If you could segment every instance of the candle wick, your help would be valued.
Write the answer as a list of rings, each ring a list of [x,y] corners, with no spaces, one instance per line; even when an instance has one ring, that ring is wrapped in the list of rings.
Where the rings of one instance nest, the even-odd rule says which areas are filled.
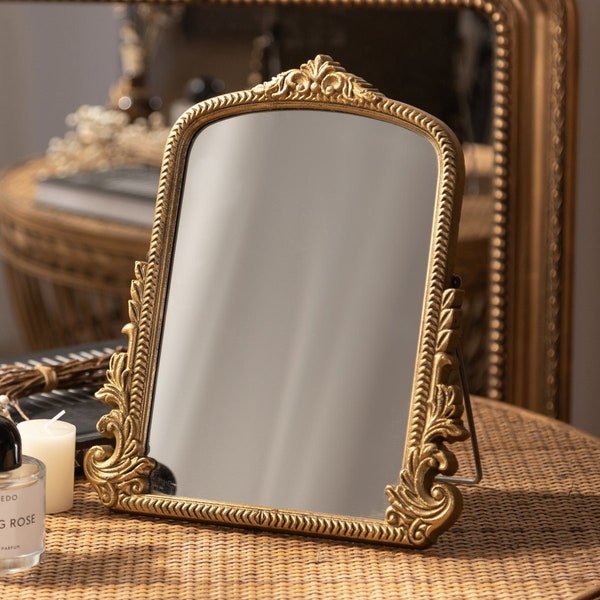
[[[63,409],[55,416],[45,424],[44,429],[48,430],[47,429],[52,426],[53,422],[54,423],[64,415],[66,411]]]

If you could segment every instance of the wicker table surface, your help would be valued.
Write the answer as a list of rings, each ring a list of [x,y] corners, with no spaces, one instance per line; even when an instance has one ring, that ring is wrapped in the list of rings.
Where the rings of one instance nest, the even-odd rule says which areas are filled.
[[[0,597],[4,600],[15,598],[90,598],[159,599],[261,598],[442,599],[549,599],[600,598],[600,439],[588,436],[568,426],[507,405],[476,399],[474,407],[485,477],[479,486],[463,488],[465,508],[460,519],[430,550],[419,551],[212,526],[112,513],[102,507],[86,481],[78,482],[73,510],[47,518],[47,553],[42,565],[23,573],[0,577]]]

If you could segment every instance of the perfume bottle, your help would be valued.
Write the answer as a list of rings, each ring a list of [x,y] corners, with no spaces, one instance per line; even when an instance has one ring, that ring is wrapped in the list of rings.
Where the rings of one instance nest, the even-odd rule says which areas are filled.
[[[0,415],[0,574],[14,573],[38,565],[44,553],[45,514],[45,465],[38,460],[21,454],[21,439],[18,429],[12,421]]]

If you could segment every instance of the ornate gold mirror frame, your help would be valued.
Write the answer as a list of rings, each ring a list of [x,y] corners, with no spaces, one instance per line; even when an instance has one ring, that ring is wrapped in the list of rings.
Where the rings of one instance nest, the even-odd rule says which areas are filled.
[[[105,505],[119,510],[217,523],[421,547],[428,546],[457,519],[461,506],[461,495],[453,484],[435,480],[436,474],[453,475],[458,465],[445,443],[464,439],[469,435],[462,423],[463,397],[458,371],[457,346],[460,333],[460,311],[462,292],[453,287],[452,259],[455,248],[463,180],[462,154],[457,140],[442,123],[415,108],[388,99],[360,79],[349,74],[328,57],[318,56],[315,60],[246,91],[229,94],[200,103],[184,113],[172,130],[165,151],[148,261],[136,265],[136,277],[131,287],[130,324],[124,328],[130,340],[127,352],[112,356],[107,382],[97,396],[114,408],[97,424],[100,432],[115,439],[115,447],[93,447],[85,457],[85,472]],[[422,135],[431,143],[438,158],[438,175],[430,253],[404,458],[399,480],[384,489],[390,503],[383,520],[328,515],[175,497],[150,492],[150,476],[158,464],[146,454],[160,341],[168,293],[168,283],[176,235],[176,223],[184,182],[187,157],[194,139],[201,129],[218,120],[252,112],[287,109],[333,111],[360,115],[395,124]]]

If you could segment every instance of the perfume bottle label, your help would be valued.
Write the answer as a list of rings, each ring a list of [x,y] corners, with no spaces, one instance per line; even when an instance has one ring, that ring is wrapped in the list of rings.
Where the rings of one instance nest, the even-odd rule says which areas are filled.
[[[30,554],[43,549],[45,526],[45,483],[42,479],[28,486],[9,490],[0,490],[0,559],[11,558]]]

